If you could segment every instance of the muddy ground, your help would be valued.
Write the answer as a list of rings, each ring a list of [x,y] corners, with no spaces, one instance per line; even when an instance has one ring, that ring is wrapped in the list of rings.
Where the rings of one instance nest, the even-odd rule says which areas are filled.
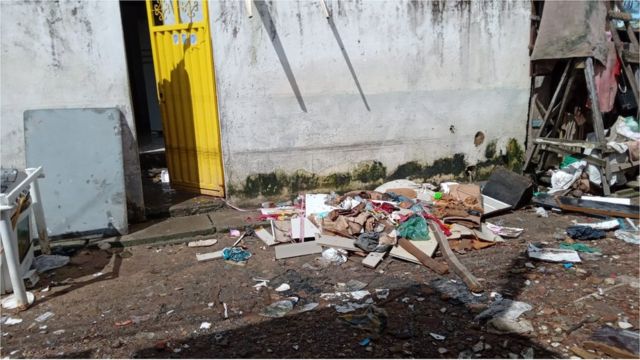
[[[530,209],[491,218],[492,223],[525,228],[521,236],[489,248],[468,252],[458,257],[486,286],[485,303],[491,291],[532,305],[534,309],[522,316],[532,322],[535,332],[525,335],[499,335],[488,333],[484,325],[472,321],[483,305],[468,306],[436,289],[433,285],[439,278],[459,280],[454,274],[440,276],[419,265],[388,258],[375,270],[363,268],[360,257],[352,256],[347,263],[320,268],[313,255],[279,261],[274,260],[274,251],[255,238],[248,238],[245,244],[253,254],[244,268],[221,260],[197,263],[195,253],[218,250],[235,240],[226,235],[218,235],[219,244],[209,248],[189,248],[185,245],[143,246],[124,249],[82,249],[75,254],[70,265],[42,275],[35,289],[36,302],[25,312],[1,314],[24,319],[20,324],[2,326],[2,356],[33,358],[64,357],[162,358],[205,357],[333,358],[412,357],[424,358],[475,357],[489,358],[528,357],[572,357],[570,347],[581,344],[597,328],[608,323],[616,327],[621,319],[638,329],[639,289],[623,283],[637,281],[639,274],[639,247],[616,239],[611,231],[605,239],[583,242],[602,250],[603,255],[583,257],[584,262],[566,270],[562,264],[537,262],[527,258],[525,251],[527,242],[560,243],[553,235],[562,231],[574,220],[591,221],[595,219],[577,215],[551,213],[550,218],[540,218]],[[353,279],[367,283],[367,290],[390,288],[390,294],[386,299],[372,298],[387,313],[387,326],[380,335],[339,322],[331,302],[320,300],[319,293],[335,291],[335,284]],[[321,303],[315,310],[274,319],[257,315],[270,303],[293,294],[301,299],[294,310],[310,302]],[[271,279],[270,287],[256,291],[253,278]],[[289,283],[291,290],[282,294],[272,289],[283,282]],[[602,295],[575,302],[577,298],[612,287]],[[48,310],[56,315],[43,322],[34,319]],[[574,330],[575,326],[590,316],[593,320]],[[430,333],[444,335],[445,340],[436,340]],[[223,302],[228,307],[228,319],[224,318]],[[209,329],[200,329],[203,322],[212,323]],[[372,340],[365,346],[358,343],[368,337]]]

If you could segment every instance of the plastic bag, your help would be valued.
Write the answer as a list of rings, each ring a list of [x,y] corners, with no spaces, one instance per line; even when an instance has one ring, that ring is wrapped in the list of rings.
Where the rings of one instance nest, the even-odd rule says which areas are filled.
[[[430,240],[429,233],[426,221],[422,216],[414,215],[401,224],[398,228],[398,232],[400,236],[406,239],[415,240]]]

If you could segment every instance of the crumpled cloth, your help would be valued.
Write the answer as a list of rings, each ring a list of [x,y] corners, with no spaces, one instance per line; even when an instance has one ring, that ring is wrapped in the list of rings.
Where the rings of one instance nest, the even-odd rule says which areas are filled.
[[[603,230],[595,229],[591,227],[578,225],[568,227],[566,231],[569,236],[573,239],[580,240],[590,240],[603,238],[607,235]]]
[[[388,251],[391,247],[391,245],[385,244],[381,244],[379,241],[380,237],[380,233],[372,232],[366,232],[359,235],[357,240],[355,242],[355,246],[367,252],[384,252]]]

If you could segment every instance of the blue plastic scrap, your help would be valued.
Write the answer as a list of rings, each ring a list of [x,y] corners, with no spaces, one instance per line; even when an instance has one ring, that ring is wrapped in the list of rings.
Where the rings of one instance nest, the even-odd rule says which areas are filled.
[[[240,262],[248,260],[252,255],[249,251],[236,247],[225,247],[222,253],[224,260],[230,260],[236,262]]]

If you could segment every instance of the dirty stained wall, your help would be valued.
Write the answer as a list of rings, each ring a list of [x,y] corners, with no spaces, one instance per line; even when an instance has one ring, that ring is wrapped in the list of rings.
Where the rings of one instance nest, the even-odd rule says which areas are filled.
[[[252,1],[253,17],[249,18],[242,1],[221,0],[209,3],[227,189],[232,196],[276,195],[302,189],[327,186],[347,187],[380,182],[388,178],[416,175],[426,178],[443,175],[460,175],[470,165],[492,162],[510,147],[518,156],[525,137],[529,82],[528,71],[529,1],[349,1],[325,0],[333,17],[326,20],[319,1]],[[484,132],[484,141],[476,147],[473,139],[478,131]]]
[[[61,108],[118,108],[123,115],[122,127],[124,161],[128,208],[131,219],[136,220],[143,216],[143,203],[140,171],[130,97],[119,5],[117,1],[49,1],[19,2],[1,1],[0,5],[1,19],[1,98],[1,166],[23,168],[25,164],[23,114],[25,110]]]

